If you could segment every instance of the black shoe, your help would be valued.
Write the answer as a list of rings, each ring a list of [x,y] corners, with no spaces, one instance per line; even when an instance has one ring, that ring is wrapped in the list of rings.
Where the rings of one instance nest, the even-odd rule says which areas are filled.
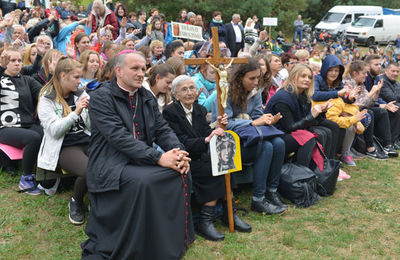
[[[374,151],[370,152],[367,151],[366,154],[368,157],[373,159],[380,160],[384,160],[389,158],[389,156],[385,154],[381,153],[380,153],[375,149]]]
[[[399,156],[398,152],[394,149],[393,145],[387,145],[387,146],[383,148],[384,152],[390,157],[397,157]]]
[[[196,228],[196,232],[201,236],[208,240],[215,241],[221,241],[225,239],[224,235],[219,232],[214,226],[213,221],[214,223],[215,213],[215,206],[205,206],[205,205],[201,207],[201,208],[198,226],[197,224]]]
[[[400,150],[400,141],[396,141],[393,146],[394,146],[395,151],[396,150]]]
[[[233,211],[234,229],[238,231],[238,232],[249,233],[253,230],[252,229],[250,225],[242,220],[240,218],[236,213],[237,210],[236,209],[234,201],[232,201]],[[223,203],[223,210],[222,223],[227,226],[229,226],[228,216],[227,205],[226,201],[224,202]]]
[[[265,213],[268,215],[275,214],[279,214],[283,213],[286,209],[286,208],[278,206],[268,202],[267,200],[260,201],[256,201],[252,200],[251,206],[251,210],[256,212]]]
[[[284,208],[285,210],[287,209],[287,205],[284,204],[281,199],[278,193],[276,192],[267,192],[266,195],[266,199],[271,203],[277,206]]]
[[[72,197],[69,202],[69,219],[71,223],[76,225],[80,225],[84,223],[84,215],[81,203],[72,200]]]
[[[363,159],[365,156],[365,154],[361,153],[354,148],[352,147],[350,150],[351,154],[354,160],[355,159]]]

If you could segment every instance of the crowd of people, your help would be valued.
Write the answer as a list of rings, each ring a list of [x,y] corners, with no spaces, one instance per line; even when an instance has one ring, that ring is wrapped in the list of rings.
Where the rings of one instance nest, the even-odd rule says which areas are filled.
[[[280,134],[267,133],[260,146],[242,143],[242,163],[253,169],[251,211],[268,214],[282,214],[288,208],[278,193],[282,165],[289,160],[310,168],[315,167],[314,148],[320,144],[329,159],[339,158],[346,165],[355,167],[357,159],[368,157],[379,160],[397,157],[400,146],[400,85],[397,80],[400,68],[397,62],[400,46],[393,52],[373,47],[362,56],[353,39],[346,42],[310,43],[302,37],[300,14],[297,21],[293,44],[280,32],[272,40],[255,15],[242,22],[240,14],[233,14],[230,22],[224,24],[221,12],[215,11],[207,24],[202,15],[184,9],[179,12],[177,22],[202,27],[204,42],[173,38],[171,25],[157,8],[151,9],[148,19],[146,11],[129,12],[126,6],[119,2],[95,0],[86,11],[83,6],[73,7],[70,1],[53,3],[47,9],[41,6],[28,8],[23,1],[2,3],[3,18],[0,23],[0,96],[0,143],[23,149],[22,174],[18,186],[21,191],[30,195],[55,195],[61,179],[36,181],[36,168],[51,172],[60,168],[70,176],[75,176],[72,196],[68,202],[70,222],[79,226],[85,221],[84,196],[90,193],[90,211],[85,232],[89,239],[81,244],[83,258],[144,259],[180,258],[194,240],[194,232],[211,241],[223,241],[225,236],[216,229],[214,222],[218,216],[224,225],[229,225],[224,177],[212,177],[210,142],[214,136],[224,136],[224,128],[239,133],[249,131],[256,126],[269,126]],[[248,57],[248,64],[219,64],[185,65],[185,58],[212,58],[213,48],[219,48],[222,57]],[[252,227],[238,216],[233,198],[233,215],[235,231],[251,233]],[[221,72],[219,84],[228,90],[222,99],[225,113],[219,116],[216,86],[216,74]],[[210,40],[212,27],[218,28],[219,46],[214,46]],[[349,179],[349,175],[341,169],[338,180]],[[3,170],[13,171],[12,166],[3,160]]]

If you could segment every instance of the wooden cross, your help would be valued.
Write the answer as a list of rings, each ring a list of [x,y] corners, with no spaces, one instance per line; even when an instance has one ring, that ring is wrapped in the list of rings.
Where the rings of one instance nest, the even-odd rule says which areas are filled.
[[[221,58],[220,55],[218,33],[218,27],[212,27],[212,36],[213,54],[213,58],[204,58],[184,59],[185,65],[200,65],[210,63],[216,67],[220,64],[229,64],[232,60],[232,64],[248,64],[248,58]],[[229,231],[234,233],[233,211],[232,204],[232,197],[231,182],[230,177],[231,179],[230,173],[223,175],[225,176],[226,196],[228,213],[229,227]],[[224,113],[224,109],[221,102],[221,90],[219,84],[220,80],[218,72],[216,72],[216,83],[218,104],[219,114],[221,117]]]

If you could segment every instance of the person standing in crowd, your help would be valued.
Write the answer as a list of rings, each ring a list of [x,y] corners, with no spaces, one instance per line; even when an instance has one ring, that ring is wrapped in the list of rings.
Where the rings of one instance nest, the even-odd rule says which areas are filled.
[[[232,57],[237,57],[238,52],[244,47],[244,30],[242,25],[240,24],[241,18],[239,14],[233,14],[232,19],[230,23],[225,24],[226,33],[226,37],[225,41],[227,45],[231,52]]]
[[[150,37],[152,42],[157,40],[162,42],[163,43],[163,47],[165,47],[165,40],[164,35],[162,31],[161,22],[159,19],[153,19],[152,23],[151,24],[151,35]]]
[[[98,28],[102,28],[110,24],[112,26],[113,40],[117,39],[118,29],[118,22],[116,17],[113,11],[111,10],[106,6],[105,6],[101,0],[94,0],[91,15],[92,29],[92,33],[97,31]]]
[[[128,16],[128,10],[125,5],[121,4],[119,4],[116,9],[115,14],[115,15],[117,19],[119,28],[121,27],[120,24],[121,24],[121,20],[125,17],[127,18]]]
[[[74,186],[74,192],[69,202],[69,218],[70,222],[76,225],[84,224],[83,198],[87,191],[86,180],[86,172],[88,160],[88,151],[90,135],[90,123],[88,115],[89,97],[84,90],[78,90],[82,73],[82,66],[79,62],[66,57],[59,59],[52,78],[44,87],[39,94],[40,99],[38,105],[38,115],[44,130],[44,138],[41,144],[38,159],[38,167],[45,170],[55,171],[58,165],[64,170],[70,174],[77,177]]]
[[[211,158],[208,151],[211,138],[215,135],[224,135],[224,131],[221,127],[229,122],[226,117],[218,117],[216,129],[211,129],[206,119],[206,112],[205,108],[195,102],[197,89],[192,79],[186,75],[182,75],[174,79],[171,91],[175,98],[174,102],[166,107],[163,113],[164,117],[184,145],[191,156],[191,172],[193,180],[193,195],[192,203],[201,205],[199,222],[196,227],[196,232],[207,239],[214,241],[219,241],[224,239],[224,235],[219,232],[213,225],[216,213],[216,208],[217,200],[225,197],[225,184],[223,176],[212,176]],[[251,227],[240,219],[238,215],[234,212],[234,219],[235,229],[240,232],[251,232]],[[228,225],[226,201],[223,201],[224,211],[223,224]]]
[[[123,51],[118,54],[115,68],[116,77],[91,94],[89,115],[91,119],[91,146],[89,153],[87,180],[91,207],[87,226],[85,231],[89,238],[82,245],[82,259],[108,258],[125,259],[180,259],[194,240],[190,206],[191,180],[188,154],[158,110],[158,106],[152,94],[142,87],[146,68],[145,58],[141,54],[130,51]],[[162,153],[152,147],[154,142],[167,152]]]
[[[297,18],[294,22],[294,31],[295,29],[293,41],[294,43],[296,39],[299,34],[299,42],[301,42],[303,38],[303,26],[304,24],[302,20],[302,16],[300,15],[299,14]]]
[[[178,18],[177,17],[176,22],[183,23],[187,22],[187,11],[186,9],[182,9],[179,13]]]
[[[150,11],[150,16],[147,21],[147,24],[151,24],[154,18],[159,17],[160,13],[159,15],[159,9],[157,8],[152,8]]]
[[[400,54],[400,34],[398,34],[396,39],[394,40],[395,48],[396,48],[395,52],[396,54]]]
[[[137,20],[134,22],[133,23],[134,28],[140,30],[140,33],[136,34],[136,35],[139,39],[143,38],[146,34],[146,30],[148,25],[146,21],[146,12],[142,10],[139,10],[137,13]]]
[[[387,103],[385,106],[389,113],[390,122],[391,126],[392,140],[396,149],[399,150],[400,148],[400,122],[399,118],[400,110],[399,112],[400,102],[400,84],[397,80],[399,74],[400,68],[399,64],[396,62],[391,62],[385,70],[385,72],[381,79],[383,79],[383,85],[380,93],[380,97]]]
[[[252,19],[255,24],[254,27],[257,31],[259,33],[261,30],[262,32],[262,26],[257,15],[253,15]]]
[[[30,195],[38,195],[42,192],[37,188],[35,181],[34,168],[43,134],[43,130],[41,126],[35,123],[35,110],[37,103],[39,92],[42,87],[38,82],[27,76],[21,75],[22,63],[22,57],[20,51],[16,49],[8,49],[1,54],[0,61],[1,66],[0,71],[1,78],[0,85],[2,96],[0,110],[0,142],[20,149],[24,149],[22,161],[22,175],[19,184],[19,189]]]
[[[209,25],[209,37],[212,38],[212,33],[211,28],[213,27],[217,27],[218,29],[218,33],[219,41],[226,41],[226,33],[227,35],[226,29],[223,23],[222,17],[222,13],[219,11],[214,11],[213,14],[213,18]]]

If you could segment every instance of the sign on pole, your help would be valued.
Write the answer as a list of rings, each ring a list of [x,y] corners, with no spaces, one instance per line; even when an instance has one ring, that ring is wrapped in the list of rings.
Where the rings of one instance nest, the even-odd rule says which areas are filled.
[[[214,135],[210,142],[210,150],[212,165],[212,175],[217,176],[226,174],[242,170],[241,154],[240,147],[240,138],[235,132],[227,130],[223,136]]]
[[[274,17],[264,17],[263,20],[263,26],[277,26],[278,24],[278,18]]]
[[[199,41],[204,41],[202,33],[202,27],[181,23],[171,22],[172,30],[172,36],[174,37],[187,39]]]

